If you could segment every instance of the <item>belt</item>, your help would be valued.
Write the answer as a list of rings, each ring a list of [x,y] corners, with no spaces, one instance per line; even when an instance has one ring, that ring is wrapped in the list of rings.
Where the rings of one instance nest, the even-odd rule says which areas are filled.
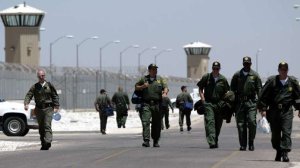
[[[41,104],[36,104],[36,108],[37,107],[41,109],[49,107],[52,107],[52,103],[45,103]]]
[[[159,102],[158,100],[148,100],[144,101],[144,103],[152,105],[156,105],[160,103]]]
[[[256,99],[252,96],[250,97],[248,96],[241,96],[240,99],[242,101],[246,101]]]
[[[289,109],[290,108],[290,104],[277,104],[277,109],[281,110],[284,109]]]

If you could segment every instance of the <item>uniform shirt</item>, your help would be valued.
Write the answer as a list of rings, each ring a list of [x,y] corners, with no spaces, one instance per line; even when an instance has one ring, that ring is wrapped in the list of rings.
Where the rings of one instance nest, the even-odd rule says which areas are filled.
[[[116,105],[116,109],[119,110],[125,110],[129,109],[127,107],[128,104],[129,106],[129,98],[127,93],[119,91],[120,92],[117,92],[113,95],[112,100],[112,102]]]
[[[149,100],[157,101],[161,101],[162,97],[162,92],[166,87],[167,89],[167,84],[166,80],[165,80],[161,77],[157,75],[153,80],[150,80],[150,75],[148,75],[146,76],[141,78],[136,84],[138,86],[142,85],[147,82],[149,83],[149,86],[146,88],[142,90],[142,96],[144,101],[151,101]]]
[[[111,101],[108,95],[106,94],[100,94],[96,99],[94,105],[95,103],[95,107],[99,107],[97,108],[101,111],[106,107],[111,105]]]
[[[168,112],[169,108],[170,106],[173,112],[173,107],[169,98],[170,97],[164,96],[162,97],[162,101],[161,105],[163,110],[167,110]]]
[[[276,76],[273,76],[269,78],[262,89],[260,96],[259,94],[259,99],[257,105],[259,109],[267,110],[268,105],[269,106],[276,106],[276,108],[278,104],[289,105],[294,105],[294,106],[298,111],[299,109],[300,93],[300,89],[298,81],[293,77],[289,76],[287,81],[286,82],[284,86],[279,79],[279,75]]]
[[[204,96],[206,101],[209,102],[217,102],[221,100],[229,89],[229,85],[226,78],[223,75],[219,74],[219,76],[217,80],[215,82],[215,78],[213,77],[212,73],[206,73],[197,84],[197,85],[201,91],[202,90],[204,89]]]
[[[179,94],[176,99],[176,106],[180,108],[180,107],[184,105],[185,102],[188,102],[193,103],[193,100],[190,94],[186,92],[183,92]]]
[[[52,105],[58,107],[59,105],[59,97],[56,90],[52,84],[48,82],[44,83],[43,85],[38,82],[37,83],[33,85],[27,93],[24,100],[24,104],[29,104],[33,96],[36,104],[37,106],[42,105],[45,103],[52,103]]]
[[[262,86],[261,80],[259,76],[256,72],[251,69],[249,73],[246,75],[244,75],[243,70],[242,68],[240,71],[236,72],[232,78],[231,83],[231,89],[235,94],[237,98],[241,98],[245,96],[252,99],[255,99],[256,95],[257,95],[260,93]]]

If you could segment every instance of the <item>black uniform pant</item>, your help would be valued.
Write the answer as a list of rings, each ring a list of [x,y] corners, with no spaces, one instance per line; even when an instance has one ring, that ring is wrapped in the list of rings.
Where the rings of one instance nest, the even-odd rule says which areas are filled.
[[[162,118],[161,123],[161,127],[163,130],[164,127],[164,122],[165,124],[165,125],[168,129],[169,125],[170,127],[169,122],[169,109],[167,110],[161,110],[161,120]],[[164,121],[163,123],[163,118],[165,118],[165,123]]]
[[[187,127],[190,127],[191,125],[191,118],[190,120],[191,111],[189,110],[180,110],[179,113],[179,123],[180,127],[182,127],[184,122],[184,116],[186,116],[186,123]]]
[[[100,122],[100,129],[101,133],[103,130],[105,132],[106,131],[107,119],[107,115],[105,113],[99,112]]]
[[[271,139],[272,145],[275,150],[282,150],[288,152],[290,152],[292,143],[291,137],[292,127],[293,115],[293,111],[291,107],[290,108],[286,110],[282,110],[276,109],[268,111],[267,113],[270,124],[272,134],[272,138]]]

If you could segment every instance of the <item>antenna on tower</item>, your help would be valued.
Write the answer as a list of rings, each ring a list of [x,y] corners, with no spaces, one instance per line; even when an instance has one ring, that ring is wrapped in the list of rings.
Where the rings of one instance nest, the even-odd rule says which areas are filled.
[[[24,7],[26,7],[26,2],[24,0]]]

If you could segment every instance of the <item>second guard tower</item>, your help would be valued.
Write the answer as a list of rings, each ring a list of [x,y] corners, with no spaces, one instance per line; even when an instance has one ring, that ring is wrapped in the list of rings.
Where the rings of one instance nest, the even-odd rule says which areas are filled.
[[[40,56],[40,26],[43,19],[45,13],[38,9],[29,6],[25,4],[20,4],[10,8],[0,11],[0,15],[2,20],[5,27],[5,62],[12,63],[26,64],[33,66],[39,66]]]
[[[187,55],[187,77],[190,78],[197,79],[201,78],[204,74],[208,72],[207,67],[208,67],[209,55],[212,46],[205,44],[201,42],[195,42],[188,44],[183,47]]]

